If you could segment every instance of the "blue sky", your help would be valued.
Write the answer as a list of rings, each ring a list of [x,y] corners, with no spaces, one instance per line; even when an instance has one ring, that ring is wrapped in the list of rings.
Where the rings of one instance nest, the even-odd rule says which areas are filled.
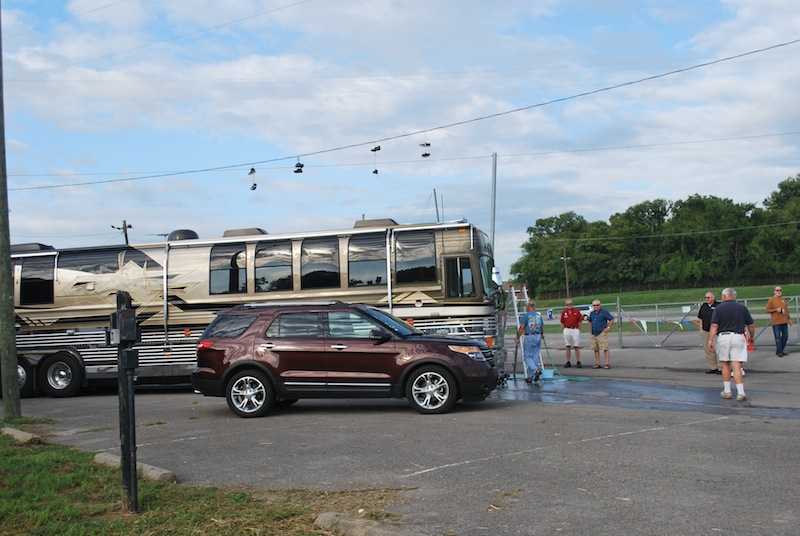
[[[760,204],[783,180],[800,172],[800,104],[800,42],[712,65],[581,97],[575,96],[800,39],[800,12],[790,0],[665,1],[511,0],[495,3],[466,0],[195,0],[186,3],[145,0],[6,0],[2,2],[4,87],[11,243],[40,242],[65,247],[121,243],[121,221],[128,221],[131,242],[151,242],[174,229],[188,228],[209,239],[233,228],[260,227],[272,233],[352,227],[356,219],[389,217],[403,223],[435,221],[437,200],[440,220],[466,218],[487,232],[491,229],[492,153],[497,153],[495,255],[504,279],[536,219],[574,211],[591,221],[602,220],[641,201],[711,195]],[[304,164],[303,174],[292,173],[298,160]]]

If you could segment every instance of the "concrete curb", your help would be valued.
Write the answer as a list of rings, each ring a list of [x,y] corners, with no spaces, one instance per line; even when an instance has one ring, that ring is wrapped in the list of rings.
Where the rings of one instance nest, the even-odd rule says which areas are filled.
[[[350,536],[426,536],[421,533],[417,532],[405,527],[381,524],[375,521],[345,515],[333,512],[327,512],[319,515],[315,521],[315,524],[327,530],[334,530],[342,532]]]
[[[153,466],[137,462],[137,472],[145,479],[151,481],[176,483],[177,479],[174,474],[170,471]],[[116,468],[120,468],[121,464],[121,460],[120,456],[114,455],[107,453],[97,453],[94,458],[94,462],[106,466]]]
[[[3,427],[0,431],[4,434],[12,437],[17,443],[24,444],[36,442],[41,442],[41,438],[33,434],[12,428],[8,427]]]
[[[169,482],[173,483],[177,482],[175,475],[170,471],[153,466],[141,463],[137,463],[137,472],[146,480],[161,482]],[[21,444],[38,443],[47,443],[40,436],[9,427],[3,427],[0,432],[11,437]],[[109,467],[120,468],[122,459],[118,456],[106,453],[97,453],[93,459],[95,463]]]

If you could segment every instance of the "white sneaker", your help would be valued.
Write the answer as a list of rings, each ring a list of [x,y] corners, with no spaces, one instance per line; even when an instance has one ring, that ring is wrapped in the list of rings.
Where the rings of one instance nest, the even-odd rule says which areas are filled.
[[[737,401],[744,401],[747,399],[746,395],[742,394],[737,394]]]
[[[726,399],[732,399],[732,392],[730,392],[722,391],[720,394],[721,398]]]

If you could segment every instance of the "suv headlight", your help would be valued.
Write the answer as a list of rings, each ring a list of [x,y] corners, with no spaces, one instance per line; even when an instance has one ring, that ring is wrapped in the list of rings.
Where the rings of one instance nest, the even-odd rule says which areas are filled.
[[[485,361],[485,357],[478,346],[469,346],[453,345],[449,345],[448,348],[452,351],[459,353],[465,354],[472,359],[478,361]]]

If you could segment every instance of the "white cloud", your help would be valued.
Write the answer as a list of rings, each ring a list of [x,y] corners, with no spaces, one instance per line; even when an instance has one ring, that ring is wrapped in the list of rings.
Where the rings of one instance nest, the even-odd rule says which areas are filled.
[[[743,0],[697,4],[683,0],[624,1],[595,11],[593,2],[543,0],[494,3],[449,0],[436,2],[386,0],[339,2],[218,1],[102,3],[73,0],[62,13],[42,3],[4,2],[4,31],[27,32],[4,43],[12,240],[51,242],[58,246],[89,245],[126,219],[133,225],[132,240],[146,241],[177,228],[193,228],[206,238],[236,227],[262,227],[274,232],[347,227],[361,217],[391,217],[404,222],[434,219],[433,190],[441,197],[441,211],[447,219],[465,217],[490,232],[491,154],[498,153],[496,251],[504,277],[536,219],[572,210],[590,220],[604,219],[646,199],[683,199],[695,193],[733,198],[737,202],[761,202],[784,178],[797,174],[798,135],[776,135],[795,131],[800,115],[793,90],[800,76],[797,45],[609,91],[504,115],[509,110],[543,103],[794,39],[800,15],[790,2],[774,0],[757,4]],[[205,169],[168,177],[49,190],[13,190],[29,185],[98,181]],[[299,154],[306,165],[303,175],[291,172]],[[402,136],[380,142],[381,152],[370,153],[370,141]],[[430,158],[421,158],[420,142],[430,142]],[[255,192],[246,172],[257,167]],[[71,176],[46,176],[56,170],[70,170]]]

